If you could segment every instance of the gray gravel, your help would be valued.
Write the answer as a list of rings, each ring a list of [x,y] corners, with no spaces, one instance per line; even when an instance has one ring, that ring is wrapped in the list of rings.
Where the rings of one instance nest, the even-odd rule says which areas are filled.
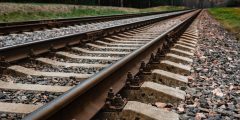
[[[63,93],[59,93],[43,92],[29,91],[9,90],[4,90],[0,89],[0,94],[4,94],[3,95],[2,97],[1,95],[0,102],[19,103],[28,104],[40,104],[38,103],[44,104],[49,102],[55,98],[62,94]]]
[[[82,46],[81,48],[92,51],[108,51],[121,52],[131,52],[135,50],[129,49],[119,49],[105,48],[97,48],[89,46]]]
[[[19,83],[24,84],[37,84],[44,85],[61,86],[74,86],[78,84],[82,80],[78,79],[77,79],[73,77],[65,78],[57,77],[53,77],[37,76],[29,76],[25,77],[17,76],[12,76],[9,75],[5,76],[0,77],[1,80],[7,82]],[[7,78],[8,77],[8,80]]]
[[[0,37],[0,47],[12,46],[15,45],[37,41],[53,38],[57,38],[57,37],[69,35],[74,34],[83,33],[111,27],[114,26],[119,26],[136,22],[144,21],[153,19],[157,18],[174,14],[178,13],[182,13],[180,12],[175,12],[173,13],[169,13],[157,15],[153,15],[149,16],[126,19],[110,21],[106,22],[96,23],[84,25],[78,25],[74,26],[64,27],[60,29],[55,29],[40,31],[36,31],[23,34],[12,34]]]
[[[3,120],[19,120],[25,117],[27,115],[23,114],[9,113],[0,112],[0,119]]]
[[[96,64],[111,64],[117,61],[107,60],[95,60],[91,59],[93,60],[89,59],[76,59],[66,58],[61,56],[57,56],[55,57],[51,57],[50,59],[56,60],[62,62],[77,63],[81,63]],[[72,54],[78,55],[80,54],[74,53]],[[95,56],[92,54],[91,54],[91,55]]]
[[[115,54],[110,54],[112,55],[108,54],[97,54],[93,53],[89,54],[90,53],[84,53],[80,51],[74,50],[70,50],[72,51],[64,51],[66,52],[70,52],[68,53],[75,54],[80,56],[84,56],[99,57],[123,57],[126,55],[122,54],[121,55]],[[91,50],[100,51],[102,50],[92,49],[87,48],[87,50]],[[82,48],[81,46],[80,48]]]
[[[194,73],[189,78],[190,82],[187,91],[186,101],[178,106],[178,111],[181,115],[181,119],[186,120],[192,120],[196,119],[199,120],[203,119],[212,120],[240,120],[240,53],[240,44],[235,37],[225,30],[221,26],[218,22],[213,19],[204,11],[204,16],[200,20],[200,26],[199,24],[200,33],[199,48],[195,54],[193,68],[194,66]],[[194,80],[190,78],[196,78]]]
[[[23,66],[27,68],[30,68],[36,70],[44,72],[57,72],[72,73],[90,74],[94,74],[98,72],[104,68],[93,68],[95,67],[91,68],[77,67],[73,67],[57,66],[51,65],[38,63],[34,62],[25,62],[27,63],[23,63],[19,65]]]
[[[126,45],[107,45],[100,43],[97,42],[93,44],[109,47],[126,47]],[[134,45],[133,46],[127,45],[127,47],[139,47]],[[113,42],[109,42],[105,41],[103,42],[110,43],[115,43]],[[139,48],[141,45],[140,43]]]

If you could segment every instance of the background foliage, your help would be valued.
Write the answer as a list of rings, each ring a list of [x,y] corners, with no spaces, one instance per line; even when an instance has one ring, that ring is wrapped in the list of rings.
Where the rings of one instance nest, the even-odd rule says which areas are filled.
[[[71,4],[92,5],[112,6],[127,7],[143,8],[152,7],[163,5],[183,6],[186,6],[194,8],[198,7],[199,8],[205,7],[222,6],[240,6],[240,0],[0,0],[0,2],[11,2],[32,3],[52,3]]]

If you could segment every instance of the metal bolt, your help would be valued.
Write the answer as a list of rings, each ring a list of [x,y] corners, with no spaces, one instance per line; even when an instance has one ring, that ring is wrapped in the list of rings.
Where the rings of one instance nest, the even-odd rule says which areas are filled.
[[[117,94],[114,100],[114,106],[118,107],[122,107],[124,105],[124,101],[121,96],[120,94]]]
[[[153,53],[151,53],[151,56],[149,62],[151,65],[154,61],[155,57]]]
[[[162,49],[158,48],[156,55],[157,56],[159,57],[161,54],[161,50]]]
[[[125,86],[126,88],[130,88],[131,84],[130,81],[126,81],[126,85]]]
[[[113,88],[110,88],[107,95],[107,99],[105,100],[112,102],[114,98],[114,95]]]
[[[132,79],[133,77],[132,73],[130,72],[128,72],[127,75],[127,79]]]
[[[140,78],[137,76],[135,76],[133,80],[133,84],[137,86],[140,84]]]
[[[137,77],[138,75],[140,79],[143,79],[143,71],[144,73],[143,69],[140,69],[137,75]]]
[[[145,67],[145,62],[143,60],[141,63],[140,69],[143,69],[144,71]]]
[[[161,54],[162,52],[162,55],[166,53],[168,48],[167,43],[165,44],[163,44],[163,48]]]
[[[74,76],[73,76],[68,77],[72,80],[76,81],[76,77]]]
[[[143,72],[150,72],[151,68],[151,65],[148,63],[145,68],[145,71]]]
[[[111,106],[111,102],[110,101],[106,101],[105,104],[107,108],[110,108]]]

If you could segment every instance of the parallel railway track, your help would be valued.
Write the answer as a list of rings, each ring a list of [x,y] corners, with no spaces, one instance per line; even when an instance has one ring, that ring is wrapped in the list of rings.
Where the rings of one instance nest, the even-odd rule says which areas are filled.
[[[150,15],[162,14],[172,12],[176,12],[174,11],[164,11],[162,12],[155,12],[147,13],[129,14],[124,14],[116,15],[104,16],[88,17],[74,18],[58,19],[40,20],[32,21],[16,22],[12,22],[0,23],[0,34],[20,33],[23,32],[38,30],[54,28],[64,27],[72,25],[79,25],[95,23],[100,22],[110,21],[114,20],[125,19],[129,18],[145,16]]]
[[[35,41],[24,44],[17,44],[14,46],[9,46],[0,48],[1,60],[1,82],[0,91],[1,89],[0,108],[1,114],[7,118],[19,119],[24,117],[26,119],[90,119],[104,107],[109,89],[112,88],[115,94],[124,88],[131,89],[139,89],[139,86],[143,83],[144,75],[149,75],[150,72],[163,56],[178,38],[188,27],[200,11],[183,11],[173,14],[153,17],[152,19],[147,19],[122,25],[109,27],[99,30],[92,31],[79,34],[60,37],[42,41]],[[106,109],[112,111],[120,110],[125,106],[121,104],[120,107],[107,103],[108,107],[105,106]],[[194,37],[196,32],[192,31],[184,35],[186,39]],[[189,40],[184,40],[179,46],[185,48],[189,45]],[[126,76],[134,76],[126,85]]]
[[[9,62],[14,61],[28,57],[29,50],[33,49],[38,52],[31,51],[36,55],[43,53],[48,52],[50,48],[55,49],[63,48],[67,45],[72,45],[90,41],[92,40],[101,38],[110,35],[125,31],[131,29],[146,25],[165,19],[169,18],[186,13],[191,11],[189,10],[186,11],[174,12],[163,14],[155,15],[151,15],[148,17],[140,17],[128,19],[108,21],[108,22],[95,23],[87,25],[73,26],[68,27],[60,29],[47,30],[31,32],[20,34],[13,34],[0,37],[0,55],[5,57],[5,60]],[[48,44],[46,47],[46,43]]]

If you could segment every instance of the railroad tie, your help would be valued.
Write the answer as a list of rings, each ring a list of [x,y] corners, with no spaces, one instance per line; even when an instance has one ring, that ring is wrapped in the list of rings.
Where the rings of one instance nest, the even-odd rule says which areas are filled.
[[[131,36],[136,35],[134,33],[130,33],[130,31],[125,32],[121,33],[124,35],[128,35]]]
[[[156,36],[152,35],[147,35],[141,34],[139,35],[129,36],[121,34],[120,35],[126,38],[123,38],[116,36],[117,37],[113,36],[114,37],[120,39],[133,40],[137,40],[148,41],[153,39],[157,36],[155,35]]]
[[[154,69],[151,73],[152,75],[152,79],[148,79],[148,80],[158,83],[173,87],[177,87],[186,86],[188,82],[188,77],[184,76],[180,74],[177,74],[163,70],[159,69]]]
[[[61,62],[47,58],[37,58],[36,60],[45,64],[48,64],[58,66],[73,67],[79,67],[90,68],[94,67],[97,68],[102,68],[107,66],[109,64],[94,64],[80,63],[73,63]]]
[[[93,56],[95,57],[89,56],[81,56],[73,54],[66,52],[58,52],[55,54],[69,58],[76,59],[83,59],[98,60],[110,60],[114,61],[115,59],[115,61],[121,59],[120,57],[97,57]]]
[[[17,74],[26,76],[30,75],[31,76],[39,76],[54,77],[64,77],[62,78],[76,77],[78,79],[86,79],[92,76],[92,74],[87,74],[71,73],[55,72],[46,72],[38,71],[23,67],[18,65],[16,65],[8,67],[8,70],[12,71],[10,72],[15,72]]]
[[[128,101],[124,108],[123,108],[122,112],[112,113],[105,113],[109,116],[112,116],[108,118],[111,119],[118,119],[129,120],[133,120],[137,118],[143,120],[159,120],[160,118],[166,120],[177,120],[179,119],[179,115],[177,113],[166,111],[167,110],[157,108],[151,105],[135,101]]]
[[[154,82],[149,81],[145,81],[141,86],[139,89],[140,90],[135,90],[129,91],[129,95],[128,100],[134,100],[139,101],[145,103],[153,103],[157,101],[160,102],[169,103],[178,104],[179,102],[180,101],[185,99],[185,97],[186,93],[184,91],[171,87],[161,84]]]
[[[197,41],[186,39],[180,38],[179,41],[181,41],[193,44],[195,44],[193,45],[197,44]]]
[[[26,84],[16,83],[8,82],[0,81],[0,89],[18,90],[22,90],[35,91],[43,91],[54,92],[58,92],[62,93],[67,91],[68,90],[72,88],[71,86],[57,86],[47,85],[31,84]]]
[[[185,45],[191,47],[196,47],[196,44],[192,44],[187,42],[181,41],[177,41],[178,45],[179,44]]]
[[[189,65],[185,65],[180,63],[176,63],[168,60],[163,60],[159,63],[161,64],[154,65],[154,68],[160,68],[164,70],[172,72],[178,74],[188,75],[190,74],[191,66]]]
[[[134,46],[139,47],[143,45],[145,44],[127,44],[115,43],[111,42],[113,43],[101,41],[95,41],[98,43],[106,45],[117,46]]]
[[[139,43],[143,44],[147,42],[148,41],[141,41],[133,40],[135,41],[123,40],[118,40],[111,38],[104,38],[105,40],[118,43],[122,43],[123,44],[124,43],[129,44],[133,44],[137,43],[135,44]]]
[[[174,48],[181,49],[182,50],[194,52],[195,50],[195,48],[184,45],[176,43],[174,46]]]
[[[184,34],[180,37],[182,38],[191,39],[195,39],[195,40],[199,39],[199,38],[193,35],[188,34]]]
[[[81,48],[77,47],[73,47],[72,50],[73,50],[85,53],[94,54],[107,54],[120,55],[126,55],[130,53],[131,52],[125,52],[111,51],[94,51]]]
[[[183,39],[187,41],[191,41],[196,43],[197,42],[197,38],[189,37],[180,37],[180,40]]]
[[[186,57],[190,57],[190,58],[194,56],[194,53],[187,51],[182,50],[174,48],[171,48],[170,51],[170,53],[172,53],[177,55]]]
[[[192,37],[198,38],[198,36],[196,32],[189,32],[182,34],[188,36],[194,36]]]
[[[137,47],[121,47],[123,46],[119,47],[121,46],[117,47],[113,47],[105,46],[98,45],[91,43],[87,43],[86,45],[96,48],[103,49],[112,49],[125,50],[134,50],[139,48]]]
[[[43,105],[39,104],[41,105],[38,105],[26,104],[18,103],[14,103],[0,102],[0,112],[3,112],[16,113],[28,114],[28,113],[32,112]]]
[[[165,55],[165,60],[167,60],[177,63],[187,64],[191,64],[193,61],[191,58],[177,55],[175,54],[169,53]]]

